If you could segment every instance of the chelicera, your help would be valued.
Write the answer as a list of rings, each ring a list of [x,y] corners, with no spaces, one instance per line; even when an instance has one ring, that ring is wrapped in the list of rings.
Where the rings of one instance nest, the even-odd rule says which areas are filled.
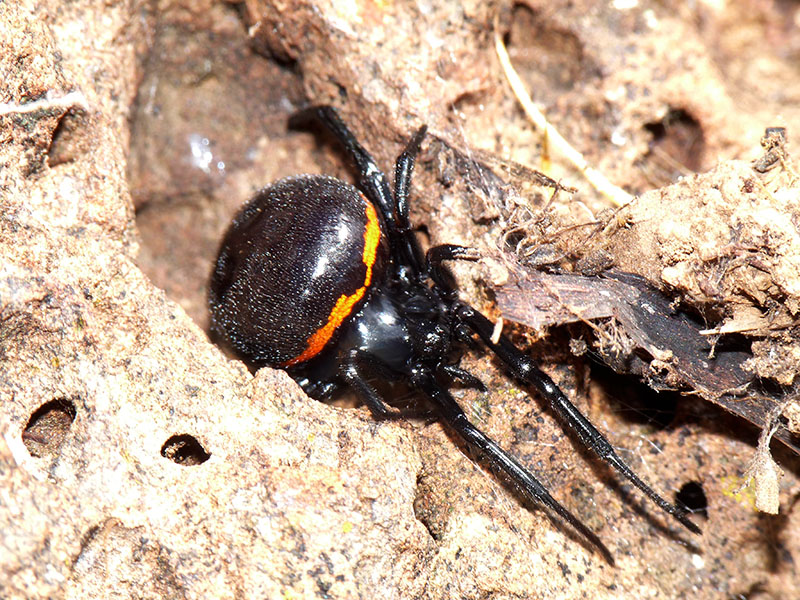
[[[452,260],[477,260],[475,250],[452,244],[437,245],[424,252],[409,221],[409,186],[416,157],[426,131],[424,126],[415,133],[396,161],[393,194],[386,177],[332,107],[322,106],[306,111],[326,126],[343,145],[358,169],[358,188],[328,176],[304,175],[285,178],[259,191],[239,212],[224,238],[210,285],[210,305],[213,327],[225,336],[237,353],[252,365],[284,368],[311,396],[324,399],[344,387],[352,388],[378,419],[394,414],[372,383],[378,380],[408,385],[428,398],[443,422],[486,458],[491,468],[509,477],[525,496],[550,508],[614,562],[600,538],[555,499],[530,471],[472,424],[447,389],[452,380],[483,388],[482,382],[454,362],[460,348],[479,339],[522,384],[533,386],[564,424],[585,445],[690,531],[700,533],[683,509],[666,501],[632,471],[599,430],[580,412],[552,380],[505,336],[493,339],[494,324],[474,308],[460,300],[443,263]]]

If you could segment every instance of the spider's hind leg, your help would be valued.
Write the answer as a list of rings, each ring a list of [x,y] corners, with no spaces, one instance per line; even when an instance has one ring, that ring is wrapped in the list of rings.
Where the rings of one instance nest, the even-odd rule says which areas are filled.
[[[398,230],[395,214],[395,202],[385,175],[378,166],[370,153],[364,148],[341,118],[338,112],[334,107],[326,105],[310,106],[294,114],[289,121],[290,127],[298,127],[310,120],[315,119],[325,126],[343,146],[356,166],[358,174],[358,185],[368,198],[379,210],[387,229],[386,233],[392,250],[396,253],[402,242]]]
[[[420,129],[417,130],[407,144],[404,150],[398,157],[395,166],[395,206],[398,226],[402,229],[410,230],[408,197],[410,188],[410,184],[417,155],[420,149],[421,143],[427,131],[427,127],[423,125]]]
[[[410,140],[396,162],[395,169],[395,192],[393,196],[386,175],[378,166],[372,156],[361,144],[340,117],[337,110],[333,106],[321,105],[310,107],[295,114],[290,120],[290,126],[296,126],[313,117],[323,124],[337,139],[344,147],[355,164],[358,174],[358,185],[370,201],[377,206],[381,213],[390,247],[396,261],[417,276],[422,273],[424,267],[422,252],[415,234],[411,229],[408,218],[408,195],[416,157],[427,128],[422,126]]]
[[[345,359],[339,369],[339,377],[355,392],[358,397],[370,410],[373,416],[377,420],[404,418],[418,418],[427,416],[427,412],[418,406],[397,408],[393,404],[390,408],[369,380],[378,380],[395,383],[404,379],[376,357],[368,352],[361,350],[354,350]]]
[[[409,208],[408,199],[415,161],[428,127],[423,125],[411,138],[403,151],[398,157],[395,164],[395,177],[394,198],[395,220],[398,237],[401,241],[406,265],[410,267],[417,276],[423,272],[423,254],[418,240],[410,225],[409,218]]]
[[[369,409],[377,420],[398,416],[388,408],[386,404],[375,389],[369,382],[367,378],[379,371],[383,370],[378,361],[365,352],[355,351],[350,354],[340,367],[339,375],[346,382]]]

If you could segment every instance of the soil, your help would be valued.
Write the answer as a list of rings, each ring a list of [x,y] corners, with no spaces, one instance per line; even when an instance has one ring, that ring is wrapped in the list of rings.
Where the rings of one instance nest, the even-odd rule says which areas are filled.
[[[145,1],[114,4],[26,1],[0,4],[0,485],[0,596],[7,598],[139,597],[398,598],[799,598],[800,529],[797,394],[800,365],[800,182],[792,144],[800,128],[800,8],[795,2],[406,2]],[[289,129],[288,117],[310,104],[333,104],[387,173],[413,130],[430,127],[412,186],[412,218],[425,244],[456,243],[480,249],[482,263],[453,265],[463,298],[491,317],[548,372],[640,475],[671,500],[679,498],[694,509],[701,537],[682,531],[563,432],[542,400],[508,378],[500,364],[473,350],[462,361],[491,391],[453,390],[472,420],[540,476],[555,497],[593,529],[612,550],[614,567],[558,520],[526,502],[433,419],[377,421],[348,397],[330,405],[309,399],[285,373],[264,369],[252,374],[210,331],[205,290],[220,240],[234,213],[259,188],[287,175],[324,172],[352,182],[353,173],[339,148],[316,129]],[[495,48],[495,27],[534,103],[588,163],[635,199],[621,209],[593,186],[527,118],[507,81]]]

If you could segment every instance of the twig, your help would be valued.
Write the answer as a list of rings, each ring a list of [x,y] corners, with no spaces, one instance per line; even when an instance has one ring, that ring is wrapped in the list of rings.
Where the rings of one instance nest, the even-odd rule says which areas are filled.
[[[496,51],[507,79],[515,95],[522,106],[525,112],[536,128],[542,131],[546,144],[551,145],[554,150],[570,162],[589,182],[593,187],[609,199],[617,207],[623,206],[632,200],[633,196],[611,182],[601,173],[589,165],[583,155],[570,145],[563,137],[547,120],[543,113],[535,106],[522,81],[513,66],[499,31],[498,17],[495,17],[494,30]]]
[[[75,107],[81,108],[85,110],[88,109],[88,103],[83,93],[78,91],[74,91],[68,93],[63,96],[55,98],[51,98],[49,93],[42,99],[21,104],[7,103],[0,103],[0,117],[12,114],[21,114],[56,108],[59,109],[69,109]]]

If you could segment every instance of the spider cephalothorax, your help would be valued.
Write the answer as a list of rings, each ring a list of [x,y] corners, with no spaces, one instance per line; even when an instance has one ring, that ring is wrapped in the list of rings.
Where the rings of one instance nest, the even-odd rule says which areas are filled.
[[[444,422],[486,457],[491,466],[512,479],[528,497],[549,507],[585,536],[611,561],[611,555],[596,535],[557,501],[528,470],[473,425],[442,383],[453,379],[481,387],[478,380],[452,362],[453,352],[476,335],[506,366],[516,379],[535,388],[578,439],[691,531],[700,532],[683,510],[660,497],[622,461],[605,437],[589,422],[545,373],[505,337],[493,338],[493,324],[480,312],[459,300],[441,264],[448,260],[476,260],[475,251],[458,245],[438,245],[423,253],[408,218],[408,193],[415,159],[426,130],[418,130],[396,161],[394,195],[384,174],[331,107],[323,106],[310,110],[345,147],[358,169],[358,188],[330,177],[313,175],[289,177],[264,188],[239,212],[223,241],[210,286],[210,303],[213,325],[250,364],[285,368],[311,396],[325,397],[344,385],[351,387],[378,418],[392,414],[370,381],[404,382],[428,397]]]

